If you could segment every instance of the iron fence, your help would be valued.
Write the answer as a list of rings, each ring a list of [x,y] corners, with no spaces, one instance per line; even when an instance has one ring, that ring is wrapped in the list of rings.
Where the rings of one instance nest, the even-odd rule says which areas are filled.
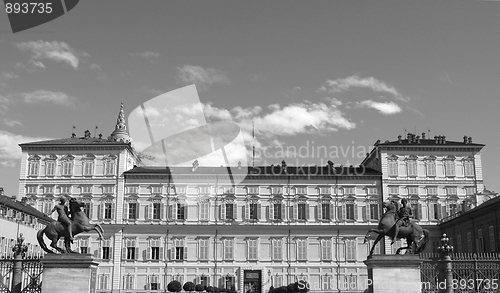
[[[39,258],[26,258],[22,260],[22,273],[21,278],[22,286],[21,293],[41,293],[42,275],[42,264]],[[0,293],[12,293],[12,281],[13,275],[14,259],[10,258],[0,259]]]

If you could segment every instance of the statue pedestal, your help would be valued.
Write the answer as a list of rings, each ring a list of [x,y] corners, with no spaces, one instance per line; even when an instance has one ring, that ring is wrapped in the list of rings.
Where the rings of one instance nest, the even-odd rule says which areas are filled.
[[[368,280],[367,285],[369,285],[369,293],[421,293],[421,278],[420,265],[422,262],[417,254],[411,254],[407,255],[375,255],[363,262],[367,265],[368,271]]]
[[[66,253],[64,254],[47,254],[41,259],[43,266],[43,271],[42,292],[59,293],[65,293],[69,292],[76,293],[94,293],[96,289],[96,274],[98,263],[94,261],[90,254],[82,254]]]

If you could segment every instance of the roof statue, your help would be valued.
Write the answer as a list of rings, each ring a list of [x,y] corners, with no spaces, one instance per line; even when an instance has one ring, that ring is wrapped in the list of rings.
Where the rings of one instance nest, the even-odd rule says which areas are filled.
[[[115,129],[112,133],[108,138],[109,141],[118,141],[126,143],[131,143],[132,139],[129,135],[127,131],[124,114],[124,105],[122,101],[120,108],[120,109],[115,127]]]

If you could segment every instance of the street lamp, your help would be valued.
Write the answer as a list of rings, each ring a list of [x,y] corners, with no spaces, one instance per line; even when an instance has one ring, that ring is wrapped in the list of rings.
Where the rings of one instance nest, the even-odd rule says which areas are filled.
[[[444,279],[446,286],[445,293],[453,293],[453,288],[452,261],[450,255],[451,252],[453,252],[453,246],[449,245],[449,239],[446,234],[443,234],[441,240],[441,246],[438,247],[438,250],[441,256],[441,258],[443,265],[444,270],[442,272],[444,273],[445,279]]]
[[[269,277],[268,282],[270,279],[271,285],[272,288],[273,286],[273,281],[271,273],[271,270],[268,270],[268,275]]]

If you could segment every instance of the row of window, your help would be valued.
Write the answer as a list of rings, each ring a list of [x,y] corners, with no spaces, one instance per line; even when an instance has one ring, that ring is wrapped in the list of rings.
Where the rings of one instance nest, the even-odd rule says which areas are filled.
[[[461,234],[458,234],[456,240],[456,252],[476,252],[480,253],[485,252],[496,252],[496,247],[495,240],[496,236],[494,226],[490,225],[488,228],[488,233],[487,237],[488,241],[489,251],[486,251],[485,235],[483,235],[483,230],[478,228],[477,234],[473,236],[471,232],[466,232],[466,247],[464,247],[463,239]],[[473,243],[473,237],[475,240],[475,248],[474,250]],[[454,243],[452,237],[449,243]]]
[[[40,189],[43,194],[54,194],[56,189],[54,185],[44,185],[40,187],[37,185],[26,185],[26,195],[34,195],[39,194]],[[57,188],[60,195],[68,195],[75,194],[75,187],[70,185],[61,185]],[[79,188],[80,194],[94,194],[94,186],[90,185],[80,185]],[[101,190],[102,190],[102,194],[114,194],[115,189],[115,185],[104,185],[100,186]]]
[[[13,249],[17,243],[15,239],[11,239],[4,237],[0,237],[0,259],[5,258],[12,258],[13,256]],[[27,246],[26,256],[33,257],[39,257],[43,255],[44,253],[41,248],[40,246],[31,244],[32,243],[25,243]]]
[[[418,195],[420,194],[419,190],[419,186],[405,186],[407,187],[402,187],[408,195]],[[422,191],[428,195],[438,195],[438,186],[427,186],[422,188]],[[447,186],[442,189],[447,196],[458,195],[458,188],[455,186]],[[401,195],[401,186],[388,186],[389,195]],[[472,186],[467,186],[462,188],[464,189],[466,195],[472,195],[476,193],[476,187]]]
[[[45,176],[56,176],[56,169],[58,165],[61,176],[72,176],[74,172],[74,157],[71,155],[67,155],[61,158],[59,165],[55,155],[52,155],[45,159],[43,164]],[[82,158],[82,176],[95,176],[95,156],[89,154]],[[41,163],[41,158],[35,154],[28,159],[28,176],[39,176],[39,174]],[[112,155],[103,157],[104,164],[103,175],[116,175],[116,156]]]
[[[417,171],[418,161],[416,156],[409,156],[404,162],[405,171],[406,171],[404,175],[406,175],[410,177],[418,177],[418,169]],[[456,176],[456,164],[453,156],[449,156],[443,159],[444,171],[444,176],[448,177],[452,177]],[[399,168],[400,164],[396,156],[390,156],[388,159],[388,176],[395,176],[402,175],[404,174],[399,174]],[[436,177],[436,166],[435,157],[431,157],[424,160],[425,174],[428,177]],[[472,158],[468,158],[463,161],[463,173],[465,177],[475,177],[474,163]]]
[[[8,207],[3,205],[0,205],[0,217],[4,217],[10,219],[29,225],[33,225],[34,226],[38,225],[38,219],[35,217],[27,214],[21,211],[14,209]]]

